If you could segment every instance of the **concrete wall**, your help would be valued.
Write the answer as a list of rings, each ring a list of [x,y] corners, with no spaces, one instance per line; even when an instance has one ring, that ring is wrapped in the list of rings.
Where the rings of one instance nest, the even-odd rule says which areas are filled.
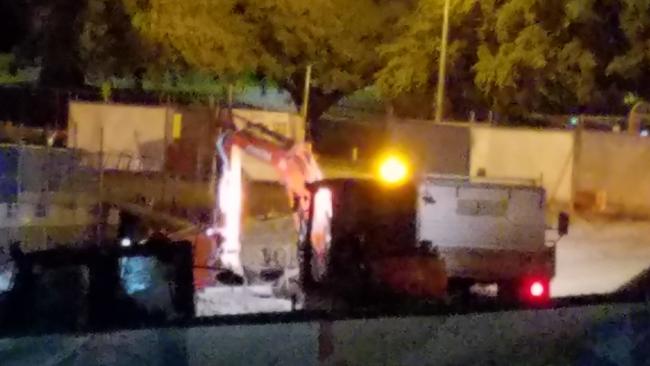
[[[172,138],[166,154],[166,170],[176,176],[188,180],[199,180],[204,181],[209,179],[213,173],[213,169],[215,154],[215,143],[219,129],[216,110],[212,108],[199,106],[195,107],[175,106],[173,110],[173,119],[181,121],[180,134],[172,134]]]
[[[209,108],[195,108],[129,105],[98,103],[71,102],[69,107],[68,146],[92,153],[99,152],[102,146],[101,134],[103,129],[104,166],[133,171],[161,171],[167,158],[167,168],[183,177],[204,179],[210,173],[217,131],[214,116]],[[241,127],[248,121],[262,124],[270,129],[296,141],[304,141],[305,125],[303,119],[293,113],[275,112],[256,110],[234,109],[233,114],[236,126]],[[246,157],[243,162],[244,171],[252,180],[277,181],[278,177],[273,168]],[[181,136],[173,136],[174,119],[180,114],[181,126]],[[129,168],[122,169],[115,161],[122,160],[130,158]]]
[[[145,164],[141,164],[139,169],[157,171],[161,170],[164,159],[159,158],[165,156],[166,142],[170,137],[172,112],[166,107],[158,107],[95,103],[71,102],[69,108],[68,139],[68,146],[88,152],[99,152],[102,146],[102,133],[103,135],[103,147],[105,155],[128,155],[134,157],[144,157]]]
[[[482,168],[490,178],[515,178],[532,179],[541,182],[546,191],[547,201],[564,204],[587,197],[595,196],[600,192],[606,195],[606,210],[618,213],[648,215],[650,210],[650,139],[622,134],[589,131],[583,132],[581,140],[576,140],[574,132],[570,131],[446,124],[432,125],[430,121],[398,121],[389,126],[389,144],[407,152],[414,164],[427,173],[453,174],[476,176]],[[574,152],[579,147],[580,151],[574,157]]]
[[[428,173],[463,175],[469,175],[470,135],[468,126],[440,124],[436,125],[429,121],[397,121],[389,125],[389,141],[391,146],[395,146],[400,150],[405,151],[415,166],[422,171]]]
[[[561,131],[486,127],[474,126],[471,129],[471,146],[470,173],[473,177],[478,174],[479,169],[485,169],[487,177],[502,178],[520,178],[541,180],[543,186],[546,190],[547,200],[553,202],[567,203],[571,201],[572,191],[573,157],[574,145],[572,132]]]
[[[485,169],[488,178],[518,178],[540,181],[546,190],[548,201],[566,203],[570,202],[572,193],[573,155],[573,133],[566,131],[558,131],[492,127],[463,124],[443,124],[435,125],[430,121],[404,120],[389,124],[388,145],[406,152],[414,165],[424,173],[428,173],[477,176],[480,169]]]
[[[13,338],[0,338],[0,357],[3,365],[131,365],[318,365],[508,365],[621,364],[644,364],[650,356],[647,341],[650,316],[644,304],[630,305],[607,305],[550,310],[490,313],[455,316],[410,317],[322,322],[283,323],[250,325],[206,326],[136,330],[102,333]]]
[[[581,192],[604,192],[606,196],[606,210],[615,211],[619,213],[638,214],[650,215],[650,139],[636,136],[598,132],[583,132],[581,140],[581,147],[579,158],[576,191]]]
[[[381,118],[376,119],[357,121],[335,120],[321,119],[319,127],[313,132],[314,146],[314,150],[319,154],[342,161],[344,160],[351,161],[353,156],[353,150],[355,148],[358,160],[357,164],[373,160],[382,150],[387,140],[386,120]]]
[[[582,159],[574,177],[574,132],[452,124],[432,125],[431,121],[397,120],[388,125],[387,144],[407,153],[416,167],[427,173],[466,175],[476,176],[482,168],[491,178],[524,178],[539,180],[546,190],[548,202],[567,203],[571,201],[574,189],[578,192],[606,192],[608,206],[623,212],[650,212],[650,175],[645,167],[650,157],[650,142],[642,138],[595,132],[585,132],[580,152],[576,158]],[[98,152],[100,148],[100,126],[104,129],[105,166],[115,169],[120,167],[114,161],[122,155],[130,155],[137,160],[128,170],[161,170],[166,156],[176,164],[168,164],[169,171],[180,172],[181,177],[199,178],[205,181],[212,173],[214,138],[216,134],[216,125],[211,124],[212,112],[206,108],[202,109],[132,106],[113,104],[72,102],[70,106],[69,145],[90,152]],[[249,121],[260,123],[277,132],[297,141],[303,141],[305,133],[304,121],[294,113],[236,109],[232,112],[239,128]],[[279,178],[274,168],[245,155],[243,159],[244,174],[253,181],[277,181]],[[182,133],[177,142],[172,138],[171,131],[174,114],[182,114]],[[36,174],[25,179],[37,185],[44,181]],[[11,191],[5,178],[0,177],[2,191]],[[46,167],[32,170],[36,172],[45,172]]]

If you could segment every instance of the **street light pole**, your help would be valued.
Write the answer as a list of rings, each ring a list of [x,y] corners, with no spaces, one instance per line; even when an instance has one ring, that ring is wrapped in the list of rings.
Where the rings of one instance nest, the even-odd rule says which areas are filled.
[[[449,26],[449,16],[450,0],[444,0],[443,23],[441,40],[439,62],[439,68],[435,110],[435,122],[438,123],[442,122],[443,112],[443,106],[445,89],[446,67],[447,50]]]
[[[310,92],[311,74],[312,67],[310,63],[306,68],[305,75],[303,95],[303,99],[301,109],[301,114],[304,119],[307,120],[309,100]]]
[[[303,95],[301,110],[301,115],[303,119],[305,128],[305,141],[311,141],[310,125],[311,121],[308,120],[308,115],[309,101],[311,82],[311,76],[312,66],[310,63],[306,68],[305,75]]]

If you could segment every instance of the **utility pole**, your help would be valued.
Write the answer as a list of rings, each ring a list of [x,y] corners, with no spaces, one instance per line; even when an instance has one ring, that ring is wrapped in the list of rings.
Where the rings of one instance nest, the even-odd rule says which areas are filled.
[[[304,86],[302,103],[301,108],[301,115],[305,124],[305,136],[307,137],[304,139],[308,141],[311,140],[310,132],[309,134],[310,128],[308,118],[308,113],[309,99],[311,79],[311,72],[312,66],[311,64],[306,67]]]
[[[234,91],[233,84],[231,83],[229,83],[227,89],[227,100],[228,108],[231,110],[233,106],[233,97]]]
[[[446,67],[447,50],[449,26],[449,16],[450,0],[444,0],[443,22],[441,42],[440,48],[438,81],[437,88],[435,110],[435,122],[438,123],[442,122],[443,112],[443,106],[445,89]]]
[[[104,152],[104,144],[105,132],[103,123],[100,127],[99,136],[100,134],[99,160],[98,164],[99,170],[99,190],[98,211],[96,219],[96,225],[97,245],[101,245],[103,238],[102,222],[104,215],[104,169],[105,171],[104,161],[105,157]]]

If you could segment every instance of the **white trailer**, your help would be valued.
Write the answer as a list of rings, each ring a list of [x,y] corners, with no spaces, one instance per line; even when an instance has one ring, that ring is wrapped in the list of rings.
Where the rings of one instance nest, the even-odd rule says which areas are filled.
[[[517,180],[499,180],[479,178],[428,175],[421,181],[418,206],[420,242],[437,249],[445,261],[450,282],[463,284],[467,289],[474,284],[498,284],[498,296],[512,300],[540,300],[549,298],[549,284],[555,273],[555,241],[546,241],[545,200],[545,191],[533,181]],[[562,213],[565,229],[568,224],[568,217]]]

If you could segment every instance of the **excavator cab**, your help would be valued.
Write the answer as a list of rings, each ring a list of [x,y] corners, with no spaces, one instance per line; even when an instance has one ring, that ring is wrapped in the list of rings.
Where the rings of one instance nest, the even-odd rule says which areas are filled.
[[[417,239],[417,187],[411,182],[398,185],[387,185],[380,181],[371,179],[328,179],[309,185],[312,201],[306,227],[307,233],[303,235],[300,245],[303,280],[306,284],[318,285],[354,294],[359,289],[425,298],[442,298],[446,290],[446,277],[442,260],[434,252],[420,246]]]

